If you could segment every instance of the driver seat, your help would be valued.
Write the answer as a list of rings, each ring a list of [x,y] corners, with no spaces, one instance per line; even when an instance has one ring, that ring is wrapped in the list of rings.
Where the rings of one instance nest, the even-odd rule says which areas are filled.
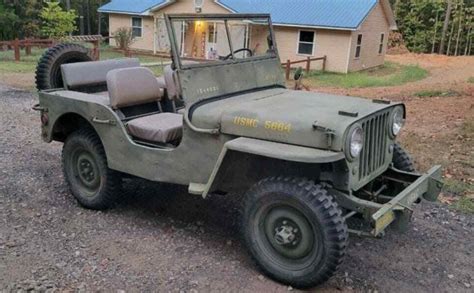
[[[111,105],[114,110],[119,110],[123,108],[151,103],[159,103],[164,95],[159,83],[153,74],[149,69],[142,67],[134,67],[112,70],[107,75],[107,84],[109,91]],[[183,116],[180,114],[164,112],[157,113],[130,119],[126,123],[126,127],[129,133],[134,137],[143,141],[155,143],[174,143],[180,140],[182,136]]]

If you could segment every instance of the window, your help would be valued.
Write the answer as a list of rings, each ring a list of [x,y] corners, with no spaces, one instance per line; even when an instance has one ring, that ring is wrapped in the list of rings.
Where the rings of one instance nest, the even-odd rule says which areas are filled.
[[[142,18],[138,17],[132,17],[132,36],[135,37],[142,37]]]
[[[356,49],[355,58],[360,58],[361,52],[362,38],[362,34],[359,34],[358,36]]]
[[[314,49],[314,41],[315,33],[312,31],[299,31],[298,46],[297,54],[309,55],[313,55]]]
[[[379,54],[382,54],[383,53],[383,49],[384,43],[385,35],[383,32],[381,35],[379,47]]]

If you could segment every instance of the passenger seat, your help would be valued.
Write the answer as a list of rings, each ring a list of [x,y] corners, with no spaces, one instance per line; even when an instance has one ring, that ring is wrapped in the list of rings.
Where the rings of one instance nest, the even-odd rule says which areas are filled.
[[[113,70],[107,73],[107,85],[112,109],[119,110],[120,108],[149,103],[155,101],[158,103],[164,97],[163,90],[154,75],[149,69],[142,67],[133,67]],[[131,119],[126,124],[128,132],[134,137],[148,142],[165,143],[172,143],[180,140],[182,136],[183,116],[180,114],[165,112],[164,113],[152,114],[147,116]]]

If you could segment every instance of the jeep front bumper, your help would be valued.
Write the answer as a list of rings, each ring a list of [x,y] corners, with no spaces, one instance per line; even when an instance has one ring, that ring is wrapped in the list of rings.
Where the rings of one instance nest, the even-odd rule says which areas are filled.
[[[369,223],[371,227],[370,231],[364,231],[349,229],[350,232],[360,235],[373,236],[380,236],[389,225],[395,226],[398,229],[404,231],[407,227],[413,211],[412,206],[421,199],[432,201],[436,201],[443,185],[441,181],[441,166],[434,166],[425,174],[419,174],[406,172],[391,168],[374,180],[374,182],[379,181],[386,182],[389,186],[382,187],[379,192],[366,192],[370,199],[366,199],[350,194],[351,195],[333,189],[332,191],[339,205],[349,211],[345,218],[347,219],[357,213],[362,214]],[[389,193],[390,195],[382,193]]]
[[[441,181],[441,166],[434,166],[425,175],[416,175],[393,169],[385,176],[389,178],[406,184],[410,178],[416,179],[409,185],[374,213],[371,215],[371,219],[373,228],[371,232],[374,236],[380,235],[392,222],[397,221],[400,229],[404,229],[411,217],[413,211],[411,207],[418,199],[422,198],[429,201],[436,201],[443,185]]]

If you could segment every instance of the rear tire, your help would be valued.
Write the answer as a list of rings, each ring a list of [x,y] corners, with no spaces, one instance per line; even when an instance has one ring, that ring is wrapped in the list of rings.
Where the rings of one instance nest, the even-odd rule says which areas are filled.
[[[40,59],[36,68],[36,86],[38,90],[43,90],[59,88],[63,88],[63,81],[61,71],[61,65],[64,64],[89,61],[93,61],[89,54],[89,50],[81,45],[69,43],[62,43],[64,44],[59,44],[46,50]]]
[[[416,172],[415,164],[414,163],[411,157],[407,151],[398,143],[394,143],[394,150],[392,162],[393,162],[395,168],[402,171],[409,172]]]
[[[341,211],[334,199],[325,188],[306,179],[286,177],[273,177],[262,180],[251,188],[246,195],[243,219],[243,234],[248,249],[260,268],[270,277],[283,283],[299,288],[307,288],[316,286],[328,280],[334,273],[342,262],[346,249],[348,236],[347,227]]]
[[[108,168],[107,164],[107,160],[104,149],[98,136],[92,129],[84,128],[74,132],[68,136],[64,144],[62,153],[63,169],[64,176],[71,192],[80,204],[88,209],[101,210],[106,209],[114,206],[117,202],[121,193],[121,185],[122,181],[119,173]]]

